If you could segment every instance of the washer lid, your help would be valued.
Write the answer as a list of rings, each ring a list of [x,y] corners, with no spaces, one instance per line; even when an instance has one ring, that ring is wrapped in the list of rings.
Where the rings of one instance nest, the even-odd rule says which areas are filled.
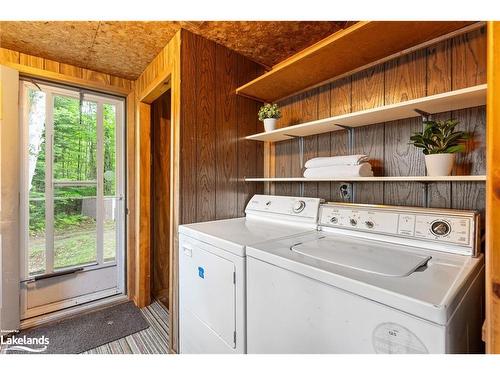
[[[407,277],[420,267],[425,265],[432,257],[427,255],[408,252],[395,251],[379,244],[373,243],[369,245],[352,242],[343,241],[326,237],[321,237],[315,240],[296,244],[290,247],[292,251],[326,262],[356,270],[391,277]]]

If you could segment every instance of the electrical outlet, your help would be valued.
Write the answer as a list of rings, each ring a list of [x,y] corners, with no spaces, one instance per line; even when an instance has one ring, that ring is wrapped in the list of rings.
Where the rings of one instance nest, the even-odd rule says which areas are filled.
[[[352,196],[352,184],[346,183],[344,183],[339,186],[339,191],[341,200],[346,201],[347,201],[351,200]]]

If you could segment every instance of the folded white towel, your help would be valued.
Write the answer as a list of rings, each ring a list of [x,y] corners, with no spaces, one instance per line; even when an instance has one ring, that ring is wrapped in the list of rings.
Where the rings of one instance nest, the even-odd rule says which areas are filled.
[[[308,160],[305,164],[305,168],[311,168],[332,166],[341,165],[358,165],[364,162],[369,161],[367,155],[358,154],[360,155],[351,155],[328,157],[318,157]]]
[[[342,165],[325,167],[309,168],[304,171],[304,178],[328,178],[351,177],[373,177],[373,172],[370,163],[363,163],[358,165]]]

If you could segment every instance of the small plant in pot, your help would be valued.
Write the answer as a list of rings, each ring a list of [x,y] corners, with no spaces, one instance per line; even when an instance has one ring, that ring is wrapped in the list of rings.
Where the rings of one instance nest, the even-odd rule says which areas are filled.
[[[454,166],[455,158],[455,153],[464,152],[465,148],[464,142],[470,138],[470,134],[460,131],[455,131],[456,126],[460,123],[456,120],[450,119],[445,121],[424,121],[424,131],[415,133],[410,138],[410,144],[422,149],[425,156],[426,167],[428,176],[449,176]]]
[[[281,118],[281,112],[277,104],[270,104],[268,103],[264,105],[259,109],[258,116],[259,120],[264,122],[264,127],[266,132],[268,132],[276,129],[276,125],[277,119]]]

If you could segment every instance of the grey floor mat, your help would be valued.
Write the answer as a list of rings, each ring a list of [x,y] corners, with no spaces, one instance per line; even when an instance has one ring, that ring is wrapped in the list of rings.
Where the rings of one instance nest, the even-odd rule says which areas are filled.
[[[16,337],[39,338],[44,337],[48,338],[49,342],[46,349],[40,353],[47,354],[77,354],[97,347],[148,328],[149,324],[145,319],[140,310],[131,302],[127,302],[97,311],[84,314],[57,322],[20,332]],[[13,344],[6,353],[13,354],[26,354],[31,352],[24,350],[14,350]],[[34,345],[24,345],[30,348],[39,350],[45,346],[43,343]]]

